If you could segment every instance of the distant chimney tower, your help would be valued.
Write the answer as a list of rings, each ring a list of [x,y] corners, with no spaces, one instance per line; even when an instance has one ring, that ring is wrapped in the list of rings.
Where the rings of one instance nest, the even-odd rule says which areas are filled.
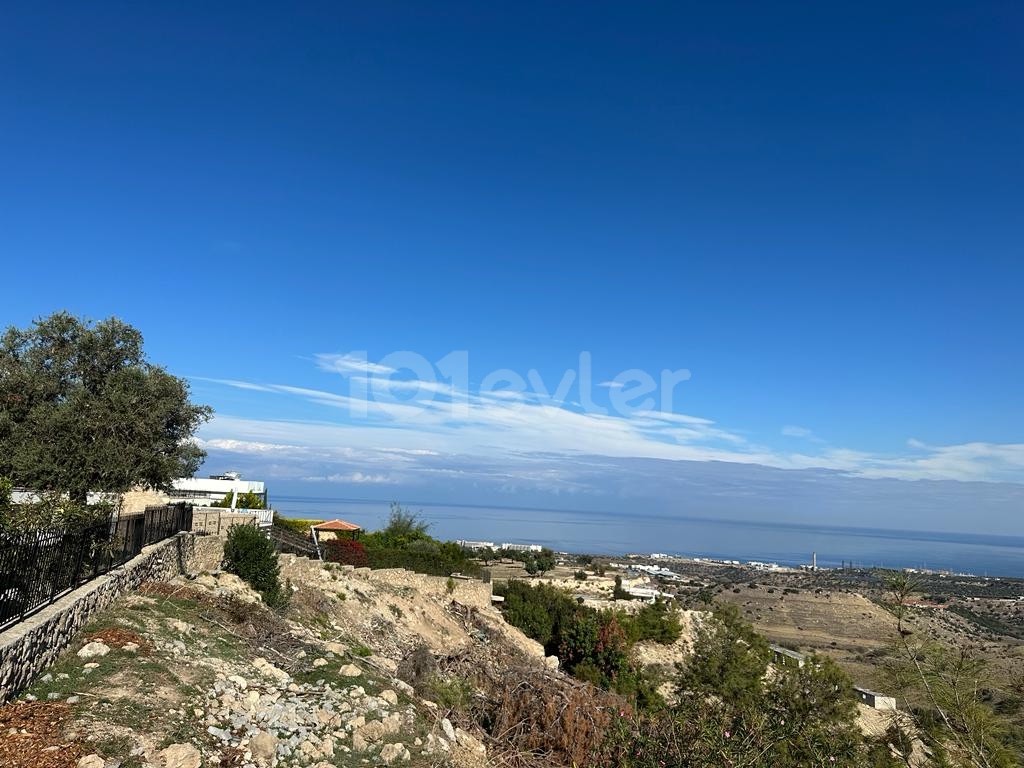
[[[812,552],[812,570],[815,571],[817,570],[816,556],[816,552]]]

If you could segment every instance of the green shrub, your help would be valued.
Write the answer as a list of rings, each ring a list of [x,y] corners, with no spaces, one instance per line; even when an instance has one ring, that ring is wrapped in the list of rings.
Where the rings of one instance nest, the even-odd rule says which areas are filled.
[[[267,605],[274,607],[282,605],[286,599],[280,584],[278,558],[272,543],[256,526],[248,525],[233,525],[229,530],[224,549],[224,567],[228,572],[236,574],[260,594]]]
[[[468,711],[472,702],[473,688],[468,682],[460,678],[454,677],[446,679],[439,676],[431,677],[425,684],[426,697],[432,700],[444,709],[461,712]]]
[[[678,681],[681,690],[720,697],[727,705],[736,706],[747,704],[759,697],[770,656],[768,642],[740,618],[738,610],[732,606],[715,607],[713,620],[703,623],[698,631],[691,660]]]
[[[506,620],[543,645],[546,654],[559,656],[562,668],[577,678],[628,697],[639,706],[653,706],[660,703],[655,687],[645,672],[630,662],[629,652],[634,641],[622,622],[622,613],[612,611],[599,611],[579,603],[568,592],[547,584],[535,584],[513,580],[495,592],[505,597],[502,608]],[[655,634],[663,637],[665,630],[660,627]],[[662,621],[660,606],[657,610],[658,621]],[[646,619],[641,627],[647,627],[650,622]],[[630,630],[635,634],[640,631],[634,627]]]
[[[626,713],[614,725],[605,742],[605,764],[634,768],[660,768],[664,766],[709,766],[732,765],[750,768],[806,768],[810,766],[833,766],[849,768],[892,765],[880,753],[869,756],[867,746],[856,725],[856,706],[851,695],[850,680],[829,658],[810,656],[803,668],[780,668],[770,677],[763,675],[767,665],[767,647],[762,639],[731,610],[719,610],[698,637],[689,668],[681,675],[679,695],[673,706],[642,711],[636,718]]]
[[[677,612],[665,601],[660,598],[652,604],[647,604],[634,614],[618,613],[618,619],[631,643],[651,640],[666,645],[674,643],[681,636],[681,627]]]

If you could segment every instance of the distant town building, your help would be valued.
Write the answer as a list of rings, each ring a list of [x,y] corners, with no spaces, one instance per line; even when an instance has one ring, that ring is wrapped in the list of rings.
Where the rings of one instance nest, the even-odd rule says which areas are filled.
[[[496,549],[494,542],[483,541],[463,540],[459,540],[455,543],[465,548],[477,550],[480,549]]]
[[[540,544],[528,544],[502,543],[499,549],[522,552],[541,552],[543,548]]]
[[[897,703],[895,698],[890,696],[885,695],[863,688],[854,686],[854,690],[857,695],[860,702],[865,705],[877,710],[882,710],[893,711],[897,710]]]

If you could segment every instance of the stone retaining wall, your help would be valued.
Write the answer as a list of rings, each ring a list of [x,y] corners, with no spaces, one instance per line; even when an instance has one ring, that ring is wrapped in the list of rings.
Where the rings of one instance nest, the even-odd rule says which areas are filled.
[[[25,620],[0,633],[0,702],[7,701],[27,685],[39,672],[52,664],[91,617],[108,606],[121,595],[135,589],[145,581],[167,580],[186,572],[217,569],[223,556],[223,541],[216,537],[181,533],[171,538],[145,548],[140,554],[123,565],[91,581]]]
[[[356,568],[350,565],[327,563],[294,555],[287,555],[280,558],[282,578],[306,579],[313,582],[327,572],[325,568],[332,568],[351,577],[381,584],[391,587],[408,587],[416,589],[421,595],[455,600],[464,605],[482,608],[492,606],[492,585],[476,579],[461,577],[454,578],[454,592],[448,592],[448,577],[421,574],[401,568],[378,569]]]
[[[399,587],[413,587],[422,594],[443,597],[450,596],[463,605],[479,607],[488,607],[492,605],[492,585],[473,578],[453,578],[454,592],[448,593],[448,578],[423,574],[400,568],[389,568],[387,569],[358,569],[357,573],[365,579]]]

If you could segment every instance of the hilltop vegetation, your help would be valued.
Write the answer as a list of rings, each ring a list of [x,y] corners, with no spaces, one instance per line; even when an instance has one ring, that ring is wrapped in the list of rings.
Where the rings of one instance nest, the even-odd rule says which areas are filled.
[[[429,524],[414,513],[396,503],[392,505],[387,525],[380,530],[364,534],[354,541],[339,539],[328,540],[323,543],[324,557],[329,561],[361,567],[384,568],[404,568],[420,573],[448,577],[451,573],[479,574],[480,568],[463,548],[454,542],[438,540],[429,534]]]

